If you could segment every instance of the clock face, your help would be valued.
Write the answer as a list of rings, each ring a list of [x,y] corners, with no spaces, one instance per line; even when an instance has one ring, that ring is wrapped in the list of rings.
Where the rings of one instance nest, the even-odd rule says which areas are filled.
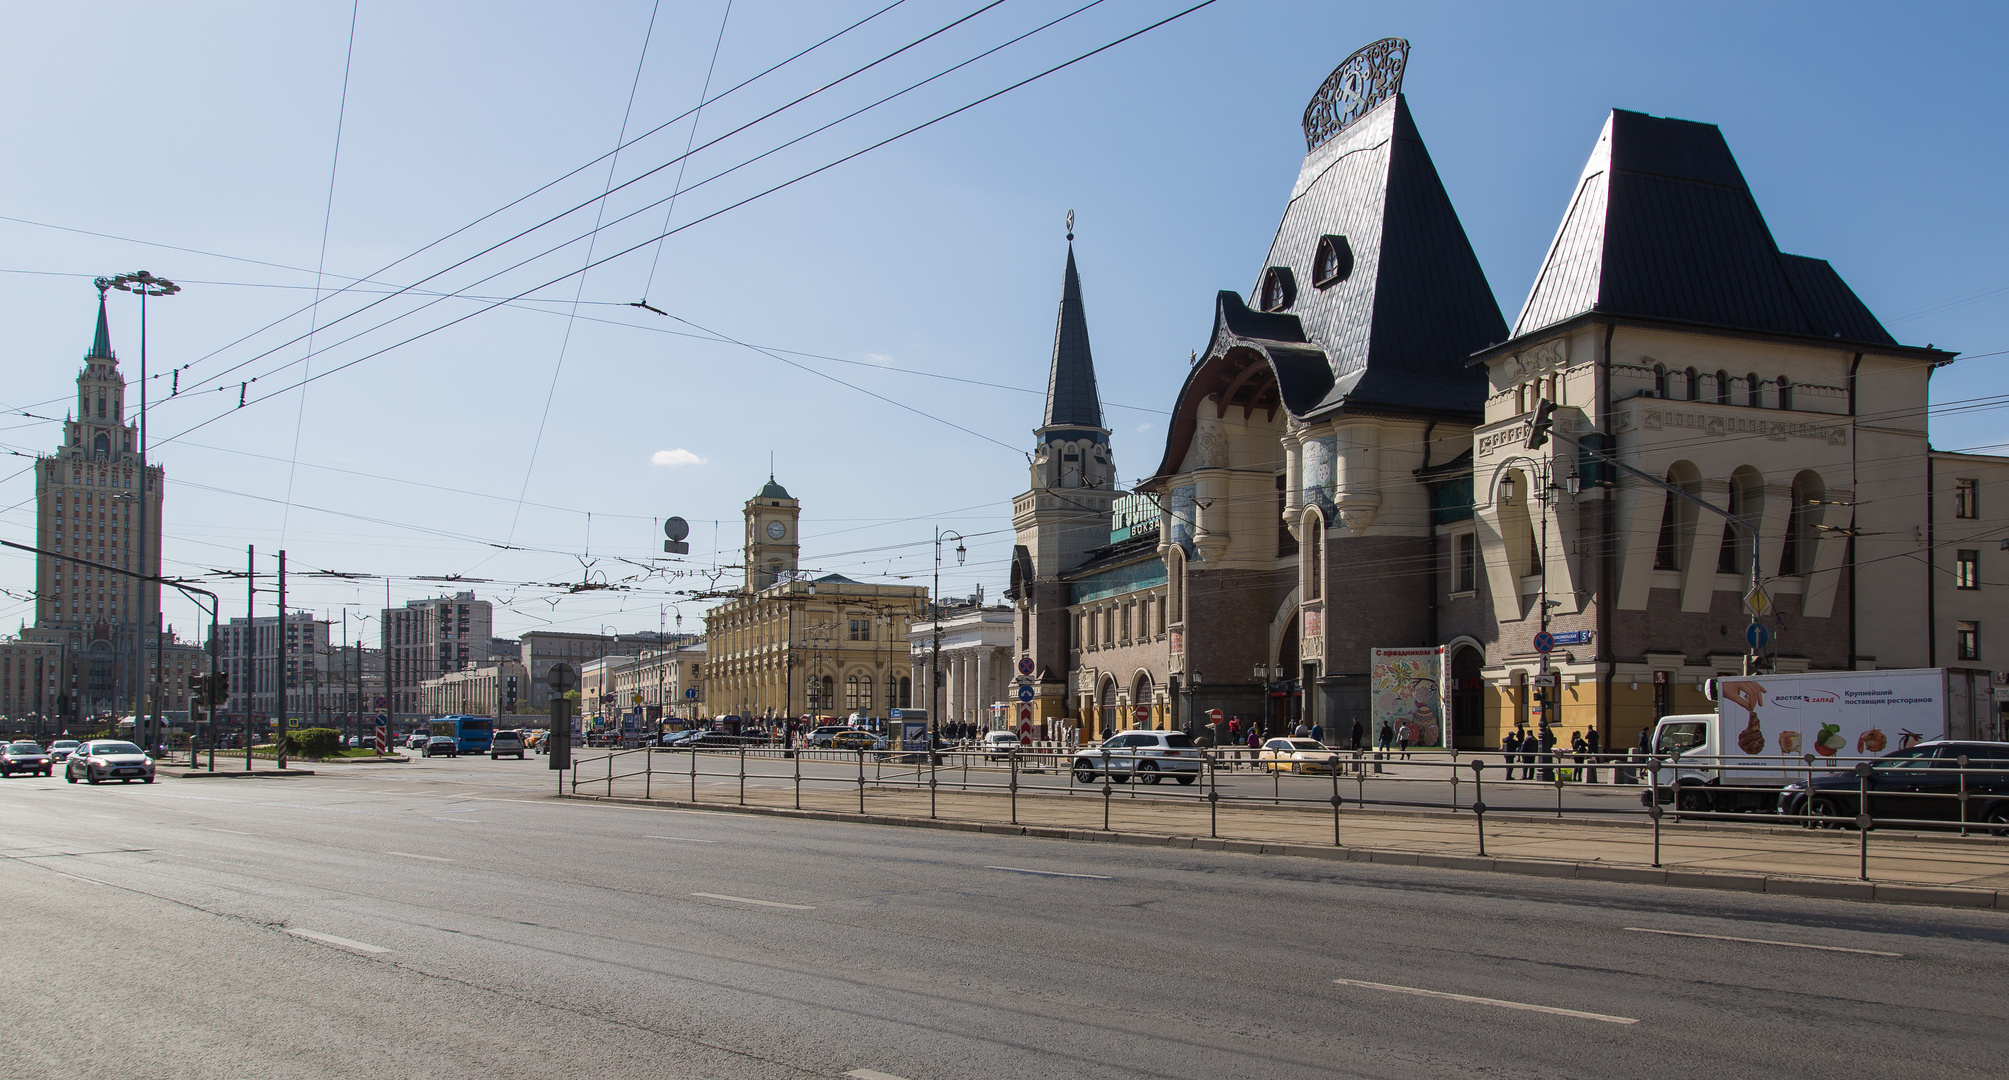
[[[781,540],[786,534],[787,528],[784,522],[776,520],[769,523],[766,528],[767,535],[774,540]]]

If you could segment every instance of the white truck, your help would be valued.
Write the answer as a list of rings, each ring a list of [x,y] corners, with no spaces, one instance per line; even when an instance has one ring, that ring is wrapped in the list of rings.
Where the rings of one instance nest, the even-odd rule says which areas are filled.
[[[1664,716],[1657,722],[1652,743],[1655,753],[1668,761],[1654,776],[1662,801],[1688,811],[1771,811],[1784,784],[1808,777],[1810,756],[1816,768],[1823,760],[1867,758],[1949,735],[1947,671],[1937,668],[1742,676],[1711,680],[1711,695],[1719,704],[1715,713]]]

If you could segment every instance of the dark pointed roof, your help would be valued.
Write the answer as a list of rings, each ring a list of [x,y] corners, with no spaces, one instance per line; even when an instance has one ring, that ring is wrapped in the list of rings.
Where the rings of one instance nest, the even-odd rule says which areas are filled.
[[[1604,126],[1516,325],[1516,338],[1589,312],[1667,320],[1703,326],[1893,345],[1895,341],[1832,268],[1822,261],[1781,253],[1720,130],[1713,125],[1614,109]]]
[[[99,310],[97,318],[95,338],[90,352],[86,355],[85,359],[114,359],[110,343],[105,298],[101,293]]]
[[[1051,364],[1046,408],[1040,431],[1060,434],[1063,429],[1086,430],[1106,434],[1103,424],[1080,287],[1071,243],[1068,251]]]
[[[776,481],[772,475],[757,495],[756,498],[773,499],[792,499],[791,495],[780,485]]]

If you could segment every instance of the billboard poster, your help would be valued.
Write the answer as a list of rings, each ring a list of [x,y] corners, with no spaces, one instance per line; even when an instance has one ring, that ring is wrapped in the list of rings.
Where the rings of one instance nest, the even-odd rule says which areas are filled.
[[[905,751],[925,752],[928,748],[927,721],[903,720],[900,723],[900,748]]]
[[[1777,754],[1784,765],[1798,765],[1808,754],[1818,758],[1872,757],[1946,735],[1945,674],[1937,668],[1726,677],[1718,682],[1719,727],[1725,745],[1716,752],[1726,756],[1768,757]]]
[[[1368,737],[1377,741],[1384,722],[1393,728],[1398,743],[1405,732],[1411,747],[1442,747],[1444,743],[1444,704],[1445,652],[1442,647],[1401,649],[1373,649],[1371,673],[1371,722]]]

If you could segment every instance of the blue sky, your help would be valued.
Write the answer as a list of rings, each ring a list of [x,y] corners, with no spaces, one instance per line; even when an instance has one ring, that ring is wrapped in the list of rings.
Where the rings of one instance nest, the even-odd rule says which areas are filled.
[[[660,206],[678,175],[674,163],[597,204],[623,122],[631,139],[688,111],[709,74],[714,95],[892,2],[735,0],[720,37],[726,0],[553,4],[360,2],[343,106],[350,3],[22,8],[0,46],[0,89],[12,103],[0,195],[1,348],[7,350],[0,448],[22,455],[0,477],[0,535],[32,535],[32,454],[49,449],[91,329],[94,275],[146,268],[186,286],[150,312],[152,372],[185,365],[181,394],[152,411],[156,457],[169,469],[166,564],[176,574],[242,566],[247,542],[307,570],[389,575],[396,602],[442,588],[420,577],[462,574],[498,606],[497,630],[701,627],[703,573],[570,596],[552,583],[632,578],[658,551],[663,516],[692,521],[690,571],[736,562],[742,503],[775,471],[804,505],[805,565],[871,580],[926,581],[936,525],[970,535],[970,561],[944,570],[944,592],[1000,591],[1052,334],[1070,208],[1090,327],[1121,476],[1149,473],[1189,351],[1204,345],[1215,290],[1250,287],[1304,153],[1299,114],[1327,72],[1357,46],[1391,34],[1413,42],[1405,92],[1508,320],[1513,319],[1607,110],[1620,107],[1721,125],[1783,249],[1829,259],[1901,341],[1979,354],[2009,350],[2003,8],[1979,4],[1352,4],[1228,0],[737,209],[729,206],[1184,8],[1161,0],[1111,0],[790,147],[779,145],[1077,8],[1086,0],[1012,0],[688,159],[684,186],[741,166]],[[695,138],[702,144],[982,6],[908,0],[812,54],[705,108]],[[339,616],[381,608],[384,582],[296,578],[296,605]],[[1957,363],[1933,378],[1939,403],[2009,392],[2003,355]],[[687,118],[623,150],[611,171],[617,185],[680,157],[692,130]],[[1954,449],[2002,442],[1999,408],[1934,421],[1935,444]],[[327,292],[411,255],[374,279],[401,287],[468,259],[425,286],[453,297]],[[114,340],[129,378],[138,377],[137,302],[114,293]],[[423,252],[419,248],[583,165],[573,177]],[[18,598],[32,580],[27,559],[3,557],[0,584]],[[326,216],[325,276],[310,358],[306,339]],[[575,205],[584,208],[494,252],[482,250]],[[0,622],[27,618],[27,604],[0,597]],[[625,306],[643,296],[675,320]]]

